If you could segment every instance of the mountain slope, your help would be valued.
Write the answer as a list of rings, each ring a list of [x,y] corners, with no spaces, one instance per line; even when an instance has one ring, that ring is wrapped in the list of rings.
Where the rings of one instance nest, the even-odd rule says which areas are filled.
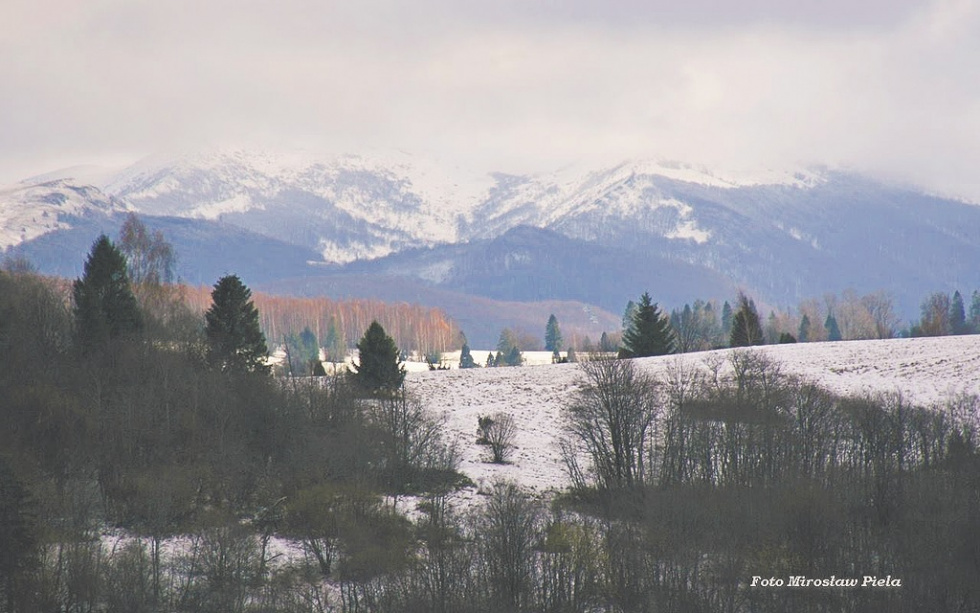
[[[246,232],[250,240],[292,245],[298,252],[260,274],[264,279],[343,273],[406,279],[413,284],[508,301],[558,299],[578,301],[620,313],[626,300],[648,290],[669,308],[700,298],[727,298],[740,286],[760,302],[772,306],[795,306],[800,300],[852,288],[863,294],[881,289],[892,292],[902,318],[913,319],[923,298],[933,291],[971,290],[980,286],[980,207],[825,169],[769,171],[754,175],[724,173],[682,164],[639,160],[598,168],[568,168],[539,175],[478,174],[406,155],[330,156],[236,152],[215,152],[147,160],[104,179],[104,191],[89,194],[89,226],[124,209],[138,210],[144,217],[182,217],[189,225],[219,222]],[[0,216],[8,245],[36,240],[45,233],[81,222],[64,210],[61,223],[41,218],[31,211],[44,211],[47,194],[37,186],[0,193]],[[182,259],[185,275],[207,277],[214,269],[205,253]],[[246,261],[259,249],[242,240],[228,261]],[[59,259],[50,240],[44,252],[54,261]],[[77,259],[77,249],[65,251],[61,259]],[[324,264],[311,272],[306,259]],[[58,189],[72,191],[66,181]]]
[[[343,274],[399,276],[416,280],[439,288],[501,300],[536,301],[556,299],[586,302],[612,312],[620,312],[628,300],[635,299],[645,288],[654,293],[657,300],[670,304],[693,300],[693,296],[729,295],[735,289],[724,277],[710,270],[653,253],[637,253],[568,237],[547,229],[519,226],[493,239],[474,240],[467,243],[412,250],[372,261],[351,263],[343,268]]]
[[[52,180],[34,184],[23,184],[0,190],[0,251],[36,239],[49,233],[81,226],[98,225],[114,215],[126,210],[124,203],[90,186],[78,185],[66,180]]]
[[[219,220],[319,251],[328,262],[343,262],[381,256],[408,247],[448,242],[458,239],[456,202],[475,199],[482,186],[461,183],[432,164],[403,155],[384,158],[352,156],[329,158],[292,154],[237,152],[208,152],[182,158],[148,160],[125,171],[105,185],[106,190],[148,214]]]

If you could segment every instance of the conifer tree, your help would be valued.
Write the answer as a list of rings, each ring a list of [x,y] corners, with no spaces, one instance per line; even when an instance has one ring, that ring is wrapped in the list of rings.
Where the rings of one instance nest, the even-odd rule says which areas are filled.
[[[473,357],[472,357],[470,348],[468,344],[464,341],[461,351],[460,362],[459,367],[462,369],[471,368],[475,368],[477,365]]]
[[[980,333],[980,291],[974,290],[971,296],[971,305],[969,311],[969,321],[970,333]]]
[[[673,353],[675,345],[674,335],[670,325],[669,317],[658,309],[657,304],[653,303],[649,293],[645,292],[641,297],[628,328],[623,330],[622,346],[619,353],[619,357],[623,358],[644,357],[662,355]]]
[[[739,291],[737,299],[738,308],[732,318],[730,338],[730,347],[742,347],[765,344],[765,339],[760,320],[754,301]]]
[[[723,305],[721,318],[722,332],[725,337],[729,337],[731,333],[732,325],[733,311],[731,306],[728,301],[725,301]]]
[[[808,342],[810,335],[811,323],[809,318],[807,314],[803,314],[800,323],[798,333],[798,341],[802,343],[803,342]]]
[[[551,314],[546,325],[545,340],[545,350],[555,352],[560,352],[563,348],[563,339],[556,316]]]
[[[604,352],[613,352],[619,349],[611,339],[608,333],[604,331],[600,336],[599,347],[599,351]],[[592,343],[587,343],[586,346],[587,347]]]
[[[509,352],[504,358],[505,364],[508,366],[521,366],[524,360],[523,355],[518,346],[514,345]]]
[[[85,263],[83,276],[73,283],[74,315],[77,339],[81,348],[86,351],[104,347],[111,340],[136,334],[142,328],[142,320],[137,301],[131,289],[125,258],[108,237],[102,234],[95,242]]]
[[[266,363],[268,352],[265,338],[259,326],[259,314],[251,298],[251,290],[245,286],[237,275],[226,275],[216,283],[212,292],[212,304],[205,315],[209,362],[223,372],[254,373],[267,374],[270,368]]]
[[[400,364],[400,353],[394,341],[377,321],[373,321],[357,345],[359,354],[358,358],[359,362],[358,366],[354,369],[355,379],[363,389],[374,392],[381,391],[394,391],[401,387],[405,376],[404,364]]]
[[[838,341],[842,340],[842,335],[836,319],[831,312],[827,317],[824,324],[828,337],[828,341]]]
[[[949,316],[951,333],[955,335],[965,334],[968,332],[963,298],[958,290],[954,292],[950,307],[950,312]]]

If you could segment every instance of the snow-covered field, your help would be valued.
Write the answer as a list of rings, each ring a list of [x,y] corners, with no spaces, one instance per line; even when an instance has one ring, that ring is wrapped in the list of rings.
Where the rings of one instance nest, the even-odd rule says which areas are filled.
[[[562,410],[581,381],[581,372],[577,364],[544,365],[530,367],[410,372],[406,380],[407,389],[417,394],[434,414],[445,416],[447,438],[458,443],[462,459],[460,469],[482,488],[498,478],[513,480],[542,497],[569,484],[558,445],[562,430]],[[838,393],[899,392],[910,401],[927,406],[937,404],[957,394],[980,394],[980,335],[968,336],[767,346],[758,349],[778,361],[784,373],[802,376]],[[516,448],[507,466],[487,463],[488,449],[476,444],[478,416],[497,412],[510,413],[517,423]],[[693,366],[730,356],[731,349],[720,351],[641,359],[637,362],[647,373],[662,377],[669,366],[679,360]],[[470,490],[459,494],[463,503],[479,494]]]

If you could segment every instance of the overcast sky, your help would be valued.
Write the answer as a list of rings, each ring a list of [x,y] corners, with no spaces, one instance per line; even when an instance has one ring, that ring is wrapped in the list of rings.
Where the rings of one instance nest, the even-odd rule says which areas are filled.
[[[876,173],[980,201],[980,0],[802,0],[605,0],[405,0],[153,0],[1,0],[0,5],[0,184],[71,164],[117,162],[167,150],[217,146],[301,147],[341,152],[395,148],[462,163],[480,170],[539,171],[576,161],[613,163],[632,157],[658,157],[732,167],[826,164]]]

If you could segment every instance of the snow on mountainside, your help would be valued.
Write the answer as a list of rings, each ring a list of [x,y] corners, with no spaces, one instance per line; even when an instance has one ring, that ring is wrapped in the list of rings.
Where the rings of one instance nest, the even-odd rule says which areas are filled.
[[[460,470],[480,486],[499,478],[510,479],[540,494],[569,485],[558,443],[562,435],[562,411],[582,379],[575,363],[529,367],[461,370],[410,373],[405,381],[408,389],[417,394],[435,415],[445,415],[447,439],[458,441],[462,458]],[[799,376],[840,394],[901,393],[907,401],[940,409],[943,403],[963,394],[980,395],[980,335],[970,336],[780,345],[755,348],[781,363],[782,373]],[[475,444],[478,417],[500,411],[512,415],[517,424],[516,450],[509,465],[486,464],[487,449]],[[640,368],[662,381],[668,369],[682,363],[691,368],[703,367],[705,360],[729,357],[731,350],[639,359]],[[472,490],[460,493],[464,501],[477,495]]]
[[[474,235],[482,237],[492,237],[520,224],[541,227],[555,227],[570,219],[594,216],[596,225],[608,218],[630,219],[656,217],[660,221],[650,227],[667,239],[689,239],[701,244],[710,238],[711,233],[699,228],[690,205],[678,199],[661,187],[665,182],[669,184],[679,183],[722,190],[761,186],[808,188],[822,183],[826,178],[815,171],[799,170],[778,171],[765,169],[758,171],[713,172],[703,167],[659,160],[634,160],[598,170],[573,166],[551,173],[528,177],[496,174],[497,184],[486,200],[480,203],[474,213]],[[572,234],[576,238],[594,239],[596,233],[583,230]]]
[[[53,231],[69,229],[81,218],[104,217],[127,210],[120,200],[107,196],[94,187],[76,185],[66,180],[55,180],[31,184],[22,184],[0,189],[0,250],[32,240]]]
[[[205,153],[175,158],[150,158],[124,171],[105,186],[106,190],[148,214],[190,217],[224,221],[319,250],[326,261],[341,263],[357,259],[378,257],[408,246],[422,246],[458,240],[459,205],[476,201],[491,182],[448,171],[437,164],[403,154],[327,157],[296,153],[285,154],[235,151]]]
[[[495,237],[520,224],[548,228],[587,218],[589,227],[567,232],[577,238],[594,239],[600,232],[593,227],[607,218],[643,220],[641,226],[669,239],[706,243],[712,234],[700,226],[692,206],[658,187],[663,180],[724,190],[764,185],[805,188],[821,183],[822,174],[796,169],[790,171],[720,172],[675,162],[639,160],[600,169],[576,166],[537,175],[480,174],[399,152],[358,156],[321,156],[310,153],[220,151],[173,157],[150,158],[127,169],[106,183],[105,190],[148,214],[217,219],[319,250],[326,261],[338,263],[379,257],[406,248]]]
[[[980,207],[846,173],[827,170],[777,169],[758,172],[724,171],[665,161],[636,160],[603,167],[570,166],[555,172],[530,175],[482,174],[401,153],[353,156],[235,151],[219,151],[145,160],[97,183],[108,196],[92,193],[93,202],[113,197],[147,217],[174,216],[194,223],[215,222],[297,248],[319,264],[275,271],[280,279],[349,272],[392,277],[510,301],[542,300],[556,287],[564,298],[619,312],[628,300],[648,289],[671,308],[698,298],[730,299],[732,287],[742,287],[762,303],[775,307],[794,307],[801,300],[851,288],[859,292],[891,291],[902,319],[915,317],[922,299],[932,292],[972,291],[980,285]],[[44,203],[45,194],[11,196],[9,191],[0,195],[7,245],[50,233],[56,227],[25,212]],[[548,254],[508,235],[523,226],[549,232],[558,237]],[[580,273],[564,265],[573,249],[578,262],[602,278],[603,283],[582,283]],[[78,256],[59,251],[52,239],[37,248],[47,262]],[[216,263],[186,258],[181,262],[190,277]],[[232,269],[246,254],[229,250],[219,254],[225,268]],[[90,170],[69,169],[69,173],[96,180]],[[365,259],[377,262],[371,271],[359,266]]]

